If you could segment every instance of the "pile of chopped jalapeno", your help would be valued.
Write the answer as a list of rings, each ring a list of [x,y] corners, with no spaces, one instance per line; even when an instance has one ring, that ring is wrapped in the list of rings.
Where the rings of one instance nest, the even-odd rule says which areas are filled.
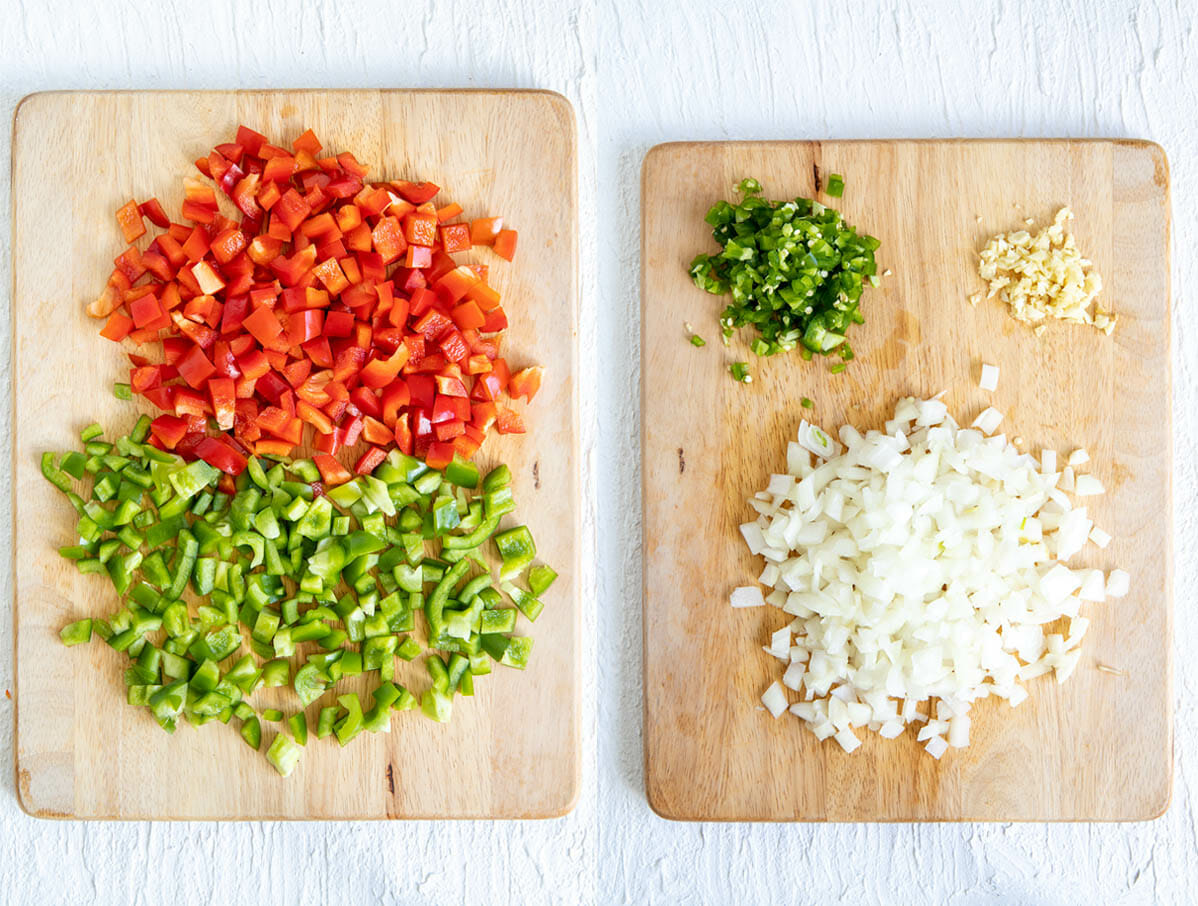
[[[858,306],[866,281],[876,287],[879,282],[874,253],[880,242],[872,236],[858,234],[837,211],[810,199],[776,202],[763,199],[757,179],[744,179],[736,188],[743,197],[738,205],[722,200],[713,205],[705,218],[723,251],[715,255],[699,254],[688,269],[696,285],[714,295],[731,294],[732,300],[720,317],[725,342],[739,328],[752,324],[759,334],[751,342],[752,351],[760,357],[799,347],[804,358],[837,353],[845,362],[854,356],[846,335],[851,324],[864,322]],[[843,191],[843,180],[835,187]]]
[[[256,750],[262,743],[262,722],[282,722],[286,715],[275,707],[256,710],[248,699],[258,688],[292,686],[299,703],[267,750],[268,761],[285,777],[294,769],[309,735],[305,710],[344,679],[377,670],[379,683],[367,708],[352,692],[319,709],[314,734],[346,744],[363,731],[388,731],[392,712],[419,709],[436,722],[449,720],[455,695],[473,695],[475,677],[490,673],[492,662],[522,670],[528,662],[533,639],[515,634],[518,612],[534,621],[543,608],[541,597],[557,577],[552,567],[537,563],[534,538],[524,525],[499,531],[500,519],[515,509],[509,468],[501,464],[483,477],[474,464],[455,460],[441,472],[395,450],[372,473],[326,489],[313,462],[252,458],[230,494],[217,489],[221,472],[201,460],[190,462],[147,443],[149,420],[144,415],[128,435],[107,443],[98,424],[83,429],[84,452],[43,453],[42,474],[66,494],[78,513],[78,543],[59,549],[83,573],[107,574],[123,603],[112,615],[69,623],[59,634],[66,645],[81,644],[96,635],[131,658],[125,677],[128,703],[147,707],[162,728],[173,733],[180,718],[194,725],[237,718],[243,739]],[[423,653],[430,684],[419,696],[394,682],[395,658],[411,661]],[[484,554],[490,542],[499,555],[498,580]],[[90,477],[87,499],[74,489]],[[421,614],[423,642],[416,637],[417,614]]]

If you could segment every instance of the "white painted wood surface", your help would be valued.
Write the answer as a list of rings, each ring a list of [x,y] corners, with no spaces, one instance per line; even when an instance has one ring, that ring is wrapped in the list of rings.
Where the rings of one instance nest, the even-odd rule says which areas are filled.
[[[565,819],[542,823],[237,824],[91,824],[35,821],[19,811],[12,785],[11,706],[0,695],[0,902],[219,903],[234,882],[257,884],[279,902],[611,904],[740,903],[1140,904],[1189,902],[1198,876],[1198,832],[1193,797],[1198,754],[1198,669],[1185,654],[1198,645],[1192,590],[1198,582],[1198,522],[1190,517],[1198,491],[1198,336],[1185,295],[1198,276],[1189,248],[1198,237],[1198,161],[1193,136],[1198,74],[1190,58],[1198,21],[1192,4],[1171,0],[1047,0],[1035,6],[990,0],[964,5],[935,0],[846,4],[837,0],[698,0],[684,5],[640,0],[483,0],[467,5],[423,0],[385,6],[360,0],[254,3],[119,3],[114,0],[0,0],[0,112],[6,120],[23,94],[54,88],[517,87],[555,89],[569,96],[578,112],[582,179],[580,374],[600,376],[580,382],[584,489],[583,588],[596,587],[595,608],[584,608],[584,639],[595,638],[594,658],[584,655],[584,790],[578,808]],[[642,156],[656,142],[687,139],[972,136],[1133,136],[1159,141],[1169,154],[1173,183],[1176,578],[1176,770],[1173,806],[1157,823],[1131,825],[668,825],[648,811],[641,762],[638,345],[639,174]],[[9,238],[8,143],[0,146],[0,237]],[[0,624],[9,626],[11,578],[0,565]],[[0,645],[0,687],[11,687],[11,658]],[[8,254],[0,255],[0,292],[9,300]],[[7,381],[9,345],[4,317],[0,370]],[[0,494],[0,520],[9,521],[7,494]]]

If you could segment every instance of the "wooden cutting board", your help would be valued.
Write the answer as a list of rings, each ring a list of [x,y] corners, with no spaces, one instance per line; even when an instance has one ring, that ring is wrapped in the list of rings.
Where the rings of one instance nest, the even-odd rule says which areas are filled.
[[[1171,418],[1168,169],[1160,147],[1133,141],[862,141],[670,144],[652,149],[643,168],[643,387],[645,755],[649,804],[665,818],[719,820],[1138,820],[1159,816],[1170,800],[1172,767],[1171,668]],[[734,611],[727,602],[731,588],[755,582],[763,563],[749,555],[736,527],[754,516],[744,501],[785,467],[785,446],[804,415],[830,430],[844,423],[879,429],[901,395],[929,396],[945,389],[951,412],[968,421],[990,401],[1006,414],[1005,429],[1033,449],[1086,447],[1109,494],[1086,501],[1096,521],[1117,539],[1103,552],[1090,544],[1083,560],[1100,568],[1125,567],[1134,577],[1129,597],[1084,609],[1093,619],[1080,666],[1066,685],[1045,677],[1029,684],[1030,698],[1016,709],[989,701],[975,707],[971,745],[934,761],[909,734],[891,742],[864,731],[862,748],[848,756],[832,740],[822,744],[792,715],[775,721],[759,705],[759,695],[783,671],[761,646],[791,618],[773,607]],[[746,175],[759,178],[769,198],[809,197],[833,171],[846,177],[840,206],[850,223],[880,239],[879,266],[894,272],[864,297],[865,325],[850,334],[857,357],[840,376],[795,354],[757,361],[741,337],[722,349],[716,320],[725,302],[693,287],[686,270],[695,253],[716,248],[702,217]],[[1064,204],[1073,206],[1077,242],[1105,279],[1104,298],[1121,316],[1114,336],[1058,322],[1037,339],[993,300],[972,308],[965,297],[980,288],[975,253],[996,232],[1020,228],[1028,216],[1043,224]],[[991,395],[976,387],[982,361],[1001,367],[998,391]],[[730,379],[726,365],[736,359],[749,361],[755,381],[746,387]],[[700,350],[687,343],[687,321],[709,342]],[[1098,663],[1125,671],[1119,676],[1097,670]]]
[[[576,411],[575,402],[577,179],[575,124],[569,103],[544,92],[280,91],[37,94],[21,103],[15,118],[13,165],[14,471],[17,787],[22,806],[33,815],[82,818],[535,818],[561,815],[573,807],[579,784]],[[520,233],[520,252],[512,266],[481,249],[471,259],[488,263],[513,321],[504,349],[512,362],[540,361],[547,369],[547,384],[528,411],[528,436],[489,439],[480,462],[508,461],[514,471],[519,517],[533,528],[542,558],[563,573],[534,628],[535,650],[526,673],[501,667],[480,682],[475,700],[458,698],[451,723],[439,726],[415,712],[395,716],[390,734],[364,734],[342,751],[330,740],[310,741],[297,772],[285,781],[229,727],[182,728],[169,738],[144,710],[124,705],[123,657],[99,642],[68,650],[56,639],[59,627],[80,616],[110,612],[118,604],[109,582],[78,574],[55,550],[73,541],[74,511],[38,473],[41,451],[74,448],[79,429],[94,419],[115,430],[133,426],[139,406],[112,398],[111,383],[128,378],[123,349],[101,338],[83,308],[103,285],[121,245],[113,213],[126,199],[158,196],[169,211],[179,211],[183,177],[215,142],[230,140],[240,121],[283,143],[311,126],[330,151],[351,150],[381,178],[431,178],[471,216],[501,212]],[[419,660],[396,677],[418,691],[426,686]],[[295,706],[290,690],[268,690],[290,711]],[[378,681],[364,678],[345,689],[363,693]],[[277,726],[264,723],[264,751]]]

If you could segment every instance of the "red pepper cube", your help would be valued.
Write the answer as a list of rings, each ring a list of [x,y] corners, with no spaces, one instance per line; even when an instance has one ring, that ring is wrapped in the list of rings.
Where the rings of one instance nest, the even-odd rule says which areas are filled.
[[[509,261],[513,260],[515,254],[518,234],[515,230],[505,229],[499,231],[495,238],[493,245],[493,249],[497,255]]]
[[[200,261],[192,266],[191,272],[203,294],[208,295],[213,295],[226,287],[225,282],[210,264],[206,261]]]
[[[409,244],[431,248],[435,243],[437,231],[437,221],[435,215],[426,215],[413,213],[406,216],[404,220],[404,236]]]
[[[313,156],[321,151],[323,147],[310,128],[293,141],[292,145],[293,151],[298,153],[302,151],[307,153]]]
[[[142,213],[136,201],[131,200],[116,211],[116,217],[126,243],[131,243],[147,232],[142,219]]]
[[[373,250],[381,256],[384,264],[389,264],[398,259],[408,247],[409,241],[404,235],[397,218],[388,216],[380,218],[370,235]],[[354,249],[358,251],[370,251],[366,249]]]
[[[350,283],[336,258],[329,258],[318,265],[313,269],[313,273],[324,285],[332,295],[338,295],[351,284]]]
[[[208,233],[202,227],[196,226],[182,244],[182,250],[187,262],[199,262],[209,250],[210,242]]]
[[[134,246],[129,246],[123,253],[114,259],[115,268],[125,277],[129,284],[134,283],[146,272],[146,268],[142,260],[140,251]]]
[[[474,245],[492,245],[503,227],[503,218],[498,216],[493,218],[481,218],[471,221],[470,228],[471,240]]]
[[[272,210],[272,217],[277,218],[290,232],[294,233],[297,227],[311,214],[312,208],[308,203],[294,188],[290,188],[282,196]]]
[[[430,267],[432,264],[432,249],[428,247],[416,245],[408,245],[404,266],[413,269],[421,269]]]
[[[235,387],[233,379],[226,377],[213,377],[208,381],[207,386],[214,414],[219,428],[223,431],[231,430],[234,426]]]
[[[193,346],[189,352],[178,362],[177,366],[180,376],[193,388],[200,389],[215,371],[215,367],[199,346]]]
[[[162,229],[167,229],[170,225],[170,221],[157,198],[153,197],[139,205],[139,213],[149,220],[153,224]]]
[[[416,182],[404,181],[396,181],[391,183],[405,200],[414,205],[419,205],[429,202],[439,191],[439,187],[431,182],[421,181]]]
[[[445,251],[450,254],[467,251],[472,247],[469,224],[446,224],[440,228],[441,244]]]
[[[129,310],[134,326],[140,329],[152,324],[162,319],[164,314],[156,296],[152,292],[143,295],[129,303]]]
[[[242,325],[262,346],[267,347],[272,345],[282,333],[283,329],[274,313],[268,308],[263,307],[255,310],[243,320]]]

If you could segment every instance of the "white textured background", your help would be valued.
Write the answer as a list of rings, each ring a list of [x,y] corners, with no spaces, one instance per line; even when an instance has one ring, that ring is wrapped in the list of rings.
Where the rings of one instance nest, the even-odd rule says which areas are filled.
[[[1196,4],[1185,2],[855,2],[536,0],[288,3],[277,0],[158,2],[0,0],[0,115],[7,121],[21,95],[50,88],[425,87],[538,87],[559,90],[574,102],[579,124],[583,220],[581,359],[584,444],[583,487],[588,490],[583,559],[598,593],[586,601],[585,639],[596,639],[583,698],[588,717],[584,794],[571,817],[547,823],[359,824],[87,824],[36,822],[19,811],[12,788],[11,705],[0,698],[0,902],[182,903],[234,901],[385,903],[812,903],[1091,904],[1188,903],[1198,899],[1198,833],[1193,797],[1198,669],[1185,654],[1198,646],[1192,607],[1198,572],[1194,444],[1198,439],[1198,339],[1186,290],[1198,277],[1191,250],[1198,237],[1198,160],[1191,135],[1198,103]],[[638,182],[641,157],[657,141],[694,138],[915,137],[925,136],[1127,136],[1161,142],[1171,162],[1174,222],[1176,525],[1176,776],[1173,806],[1162,820],[1140,825],[896,825],[796,826],[673,824],[655,818],[645,804],[641,766],[638,394]],[[0,626],[7,626],[11,586],[8,549],[0,551]],[[0,225],[9,234],[8,144],[0,152]],[[12,663],[0,645],[0,687],[11,687]],[[0,256],[0,291],[9,303],[8,254]],[[0,365],[8,381],[7,316]],[[0,518],[9,519],[7,493],[0,495]]]

